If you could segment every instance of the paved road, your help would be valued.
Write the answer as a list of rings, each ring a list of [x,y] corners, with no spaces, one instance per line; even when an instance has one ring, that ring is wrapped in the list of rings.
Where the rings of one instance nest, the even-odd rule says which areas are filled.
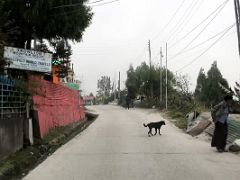
[[[95,106],[94,108],[100,115],[98,119],[87,129],[57,151],[28,175],[24,180],[120,180],[216,180],[240,180],[240,156],[229,153],[224,153],[220,154],[210,147],[209,143],[201,140],[195,139],[185,134],[180,130],[175,127],[169,122],[162,128],[162,136],[157,136],[149,138],[147,135],[147,128],[143,127],[142,122],[157,121],[161,118],[159,113],[152,110],[146,110],[132,109],[128,110],[115,106],[107,105],[109,106]]]

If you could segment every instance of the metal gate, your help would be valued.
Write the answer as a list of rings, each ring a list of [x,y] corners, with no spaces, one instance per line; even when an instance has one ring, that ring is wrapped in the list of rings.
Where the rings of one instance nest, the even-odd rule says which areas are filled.
[[[25,115],[26,111],[26,105],[23,92],[17,90],[15,85],[16,85],[15,81],[3,76],[4,75],[0,75],[0,114],[1,119],[6,119],[16,117],[21,117]]]

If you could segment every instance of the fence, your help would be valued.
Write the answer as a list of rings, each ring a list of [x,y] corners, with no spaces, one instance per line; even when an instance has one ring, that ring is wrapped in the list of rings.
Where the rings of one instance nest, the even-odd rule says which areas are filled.
[[[33,88],[35,93],[33,96],[33,106],[35,114],[33,124],[34,122],[35,132],[38,132],[38,136],[42,138],[52,129],[56,127],[65,126],[69,125],[69,124],[83,120],[85,116],[83,105],[83,101],[80,97],[80,93],[77,91],[61,85],[46,81],[36,76],[29,76],[29,80],[34,84],[37,84],[37,86]]]
[[[236,120],[234,120],[230,115],[229,120],[228,132],[229,130],[227,142],[230,143],[234,142],[234,140],[239,139],[240,139],[240,121]],[[214,127],[214,123],[213,123],[204,131],[207,133],[211,135],[213,135],[215,126]]]
[[[23,143],[24,121],[26,111],[25,104],[23,96],[23,92],[18,91],[15,87],[16,82],[2,75],[0,75],[0,160],[23,147]]]
[[[1,119],[9,118],[20,117],[24,116],[26,112],[25,100],[24,99],[23,93],[17,90],[15,86],[16,82],[12,80],[3,76],[4,75],[0,75],[0,114]]]

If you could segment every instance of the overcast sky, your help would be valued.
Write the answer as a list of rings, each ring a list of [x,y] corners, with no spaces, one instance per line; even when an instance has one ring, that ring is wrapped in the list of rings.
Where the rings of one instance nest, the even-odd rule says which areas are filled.
[[[211,48],[208,48],[223,35],[224,30],[232,25],[235,21],[234,7],[233,0],[229,0],[227,4],[211,23],[209,21],[213,18],[216,13],[212,15],[209,19],[198,27],[194,32],[189,34],[185,39],[181,40],[183,36],[195,27],[226,0],[125,0],[121,0],[114,3],[96,7],[93,8],[94,15],[91,26],[85,30],[82,42],[73,45],[73,53],[72,58],[76,75],[82,82],[82,88],[85,94],[92,92],[96,95],[97,85],[97,81],[102,75],[110,76],[113,81],[117,78],[119,70],[122,74],[122,88],[124,88],[124,82],[126,79],[126,73],[131,63],[135,67],[139,65],[144,61],[149,64],[147,46],[149,38],[152,43],[152,62],[157,65],[159,62],[159,54],[160,48],[162,45],[165,57],[165,43],[168,42],[169,69],[175,73],[189,74],[192,85],[192,89],[194,89],[199,71],[202,66],[206,73],[215,59],[217,60],[219,69],[231,85],[236,81],[240,79],[240,61],[238,53],[236,27],[231,28],[220,41]],[[219,35],[200,46],[191,50],[191,48],[219,33]],[[172,58],[184,49],[189,51]],[[177,71],[193,61],[194,62],[180,71]],[[201,55],[205,51],[207,52],[194,61],[195,58]],[[177,11],[176,17],[172,15]]]

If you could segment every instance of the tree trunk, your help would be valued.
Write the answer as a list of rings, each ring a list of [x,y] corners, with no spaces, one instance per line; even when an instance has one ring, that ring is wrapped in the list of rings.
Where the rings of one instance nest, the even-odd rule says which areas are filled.
[[[26,49],[31,49],[31,43],[32,39],[30,38],[27,40]]]

